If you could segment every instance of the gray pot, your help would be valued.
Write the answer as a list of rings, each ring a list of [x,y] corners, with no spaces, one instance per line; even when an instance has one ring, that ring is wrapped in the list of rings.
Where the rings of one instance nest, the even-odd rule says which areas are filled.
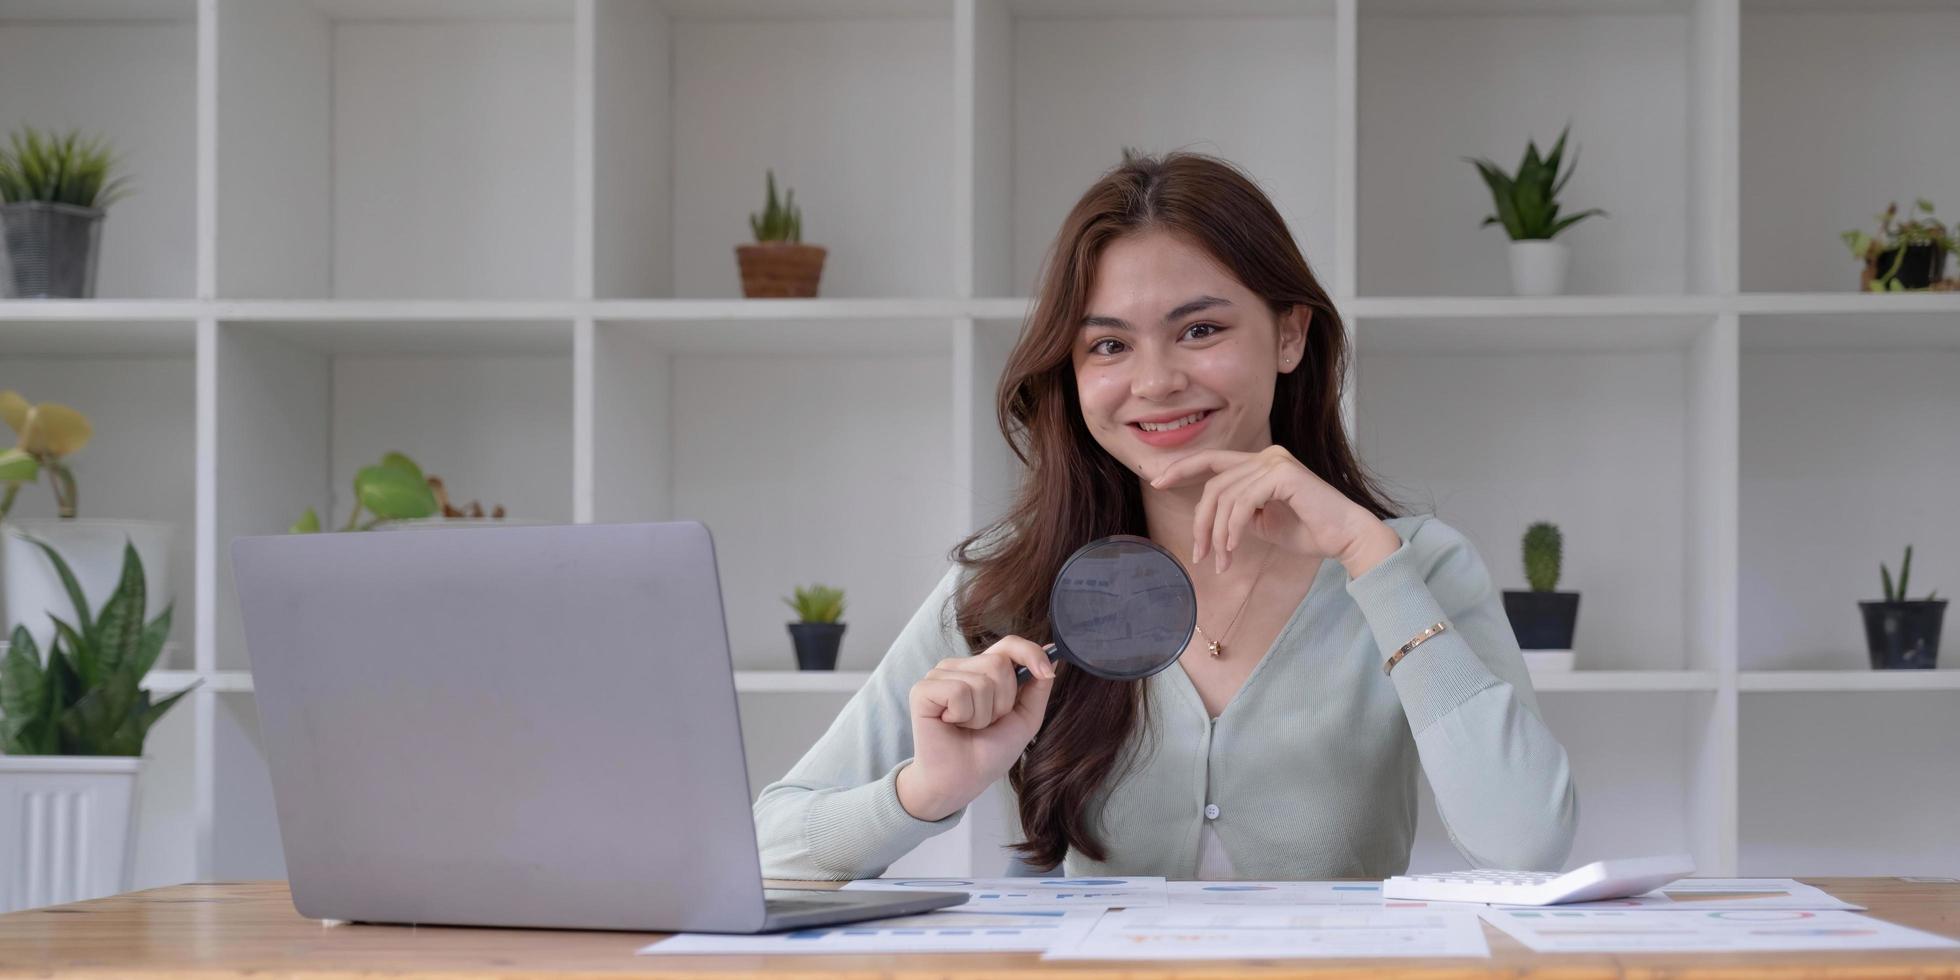
[[[101,227],[104,209],[45,202],[23,202],[0,205],[0,230],[4,231],[5,274],[0,276],[0,298],[93,298]]]

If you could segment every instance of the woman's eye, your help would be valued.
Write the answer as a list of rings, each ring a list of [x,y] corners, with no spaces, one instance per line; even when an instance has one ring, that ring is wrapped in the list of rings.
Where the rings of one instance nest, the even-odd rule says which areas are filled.
[[[1110,338],[1106,338],[1096,342],[1091,346],[1090,351],[1093,354],[1101,354],[1106,355],[1116,353],[1116,351],[1106,349],[1103,345],[1114,344],[1120,346],[1120,342]]]
[[[1197,323],[1186,329],[1187,334],[1201,329],[1209,332],[1197,335],[1199,339],[1212,335],[1219,331],[1219,327],[1209,323]]]

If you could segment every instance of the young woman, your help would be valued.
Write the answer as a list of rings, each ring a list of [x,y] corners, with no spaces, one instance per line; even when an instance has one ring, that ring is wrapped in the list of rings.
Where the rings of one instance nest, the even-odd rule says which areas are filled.
[[[1553,870],[1565,861],[1579,810],[1564,750],[1542,721],[1519,649],[1484,563],[1463,534],[1431,516],[1397,516],[1349,449],[1339,415],[1346,348],[1342,321],[1267,197],[1228,163],[1196,154],[1128,159],[1093,185],[1070,212],[1046,261],[1036,304],[1002,375],[997,402],[1003,431],[1027,469],[1010,512],[953,549],[953,565],[825,735],[755,806],[765,876],[789,879],[869,878],[930,836],[951,827],[980,792],[1005,775],[1015,792],[1022,828],[1021,867],[1070,873],[1266,879],[1380,878],[1406,871],[1416,823],[1417,773],[1426,774],[1451,841],[1473,866]],[[1046,660],[1049,588],[1063,560],[1082,544],[1113,532],[1145,535],[1187,563],[1198,599],[1198,632],[1178,664],[1140,682],[1109,682]],[[1017,686],[1015,666],[1029,666],[1034,678]]]

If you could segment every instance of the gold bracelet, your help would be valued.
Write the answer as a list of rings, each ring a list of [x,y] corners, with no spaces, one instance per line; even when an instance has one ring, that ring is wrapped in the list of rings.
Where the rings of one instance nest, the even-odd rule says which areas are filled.
[[[1384,674],[1389,676],[1393,667],[1411,651],[1428,639],[1444,631],[1447,627],[1444,622],[1437,622],[1423,631],[1401,647],[1398,651],[1388,658],[1384,665]]]

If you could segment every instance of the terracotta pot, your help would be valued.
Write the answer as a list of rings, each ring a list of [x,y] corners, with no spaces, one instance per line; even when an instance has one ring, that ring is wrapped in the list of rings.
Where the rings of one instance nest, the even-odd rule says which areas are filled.
[[[806,244],[773,242],[736,245],[736,251],[744,295],[749,298],[807,298],[817,296],[820,277],[827,251],[824,247]]]

